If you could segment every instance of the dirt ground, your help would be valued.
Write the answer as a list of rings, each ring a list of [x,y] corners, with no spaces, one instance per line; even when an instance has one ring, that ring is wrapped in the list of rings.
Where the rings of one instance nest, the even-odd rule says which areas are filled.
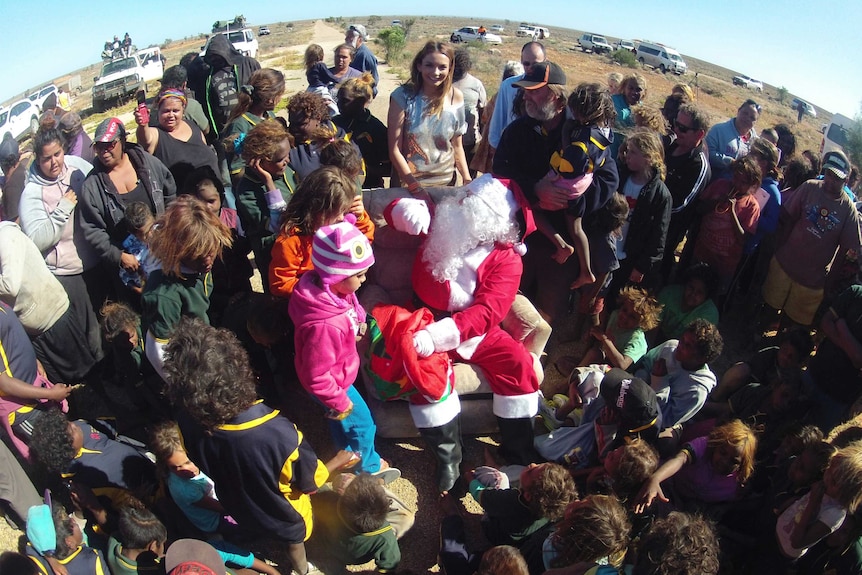
[[[439,512],[433,476],[434,460],[419,439],[406,440],[379,440],[378,447],[381,455],[402,470],[403,477],[392,484],[391,489],[417,512],[415,526],[401,541],[402,567],[417,573],[437,573],[437,564]],[[343,41],[343,31],[349,22],[334,25],[318,20],[289,26],[284,23],[270,24],[273,35],[262,38],[259,60],[264,67],[277,67],[287,75],[287,95],[306,88],[304,71],[298,67],[296,55],[302,53],[309,42],[321,44],[330,60],[333,48]],[[380,93],[371,106],[373,114],[385,122],[389,93],[397,86],[412,56],[428,38],[448,39],[450,30],[470,22],[463,20],[422,17],[417,19],[402,60],[380,66]],[[579,32],[553,28],[551,37],[546,41],[549,57],[566,69],[570,86],[582,81],[604,81],[610,71],[628,72],[605,57],[582,53],[572,49]],[[732,71],[689,62],[693,72],[698,69],[697,82],[710,85],[711,95],[697,88],[698,101],[710,111],[716,122],[732,116],[738,104],[753,94],[730,84]],[[516,26],[507,22],[503,46],[488,49],[470,47],[474,62],[473,73],[484,82],[490,95],[496,91],[502,66],[508,59],[518,59],[522,40],[510,35]],[[334,454],[327,428],[317,409],[300,389],[295,389],[284,411],[303,431],[323,459]],[[544,388],[549,393],[561,391],[566,379],[552,367],[559,358],[569,355],[578,356],[584,351],[581,343],[573,341],[570,322],[564,322],[563,326],[555,332],[550,343]],[[774,88],[768,87],[764,98],[768,100],[759,128],[781,122],[789,122],[800,139],[800,149],[815,148],[820,142],[814,120],[806,119],[800,127],[795,126],[795,116],[788,106],[781,106],[773,100]],[[713,368],[718,374],[748,349],[747,339],[736,336],[745,332],[747,315],[741,310],[732,312],[723,319],[721,328],[727,339],[725,352]],[[647,102],[659,106],[674,84],[680,81],[693,82],[693,73],[683,77],[666,76],[651,70],[643,70],[648,84]],[[465,437],[464,470],[482,464],[485,449],[496,445],[491,437]],[[483,546],[478,521],[481,510],[469,495],[461,500],[465,507],[469,542],[475,547]],[[165,51],[169,65],[176,63],[182,54],[199,48],[203,40],[195,38],[173,44]],[[262,541],[255,551],[281,564],[282,574],[289,573],[283,549]],[[16,548],[20,534],[0,522],[0,549]],[[328,552],[313,538],[309,545],[309,558],[316,563],[324,563]],[[109,111],[133,126],[132,102]],[[83,92],[74,108],[87,115],[89,92]],[[91,134],[102,115],[84,122]],[[380,29],[359,18],[373,35]],[[371,568],[371,564],[349,569],[355,573]],[[382,48],[372,44],[372,49],[379,55]],[[79,73],[92,77],[91,68]],[[487,26],[497,21],[485,20]]]

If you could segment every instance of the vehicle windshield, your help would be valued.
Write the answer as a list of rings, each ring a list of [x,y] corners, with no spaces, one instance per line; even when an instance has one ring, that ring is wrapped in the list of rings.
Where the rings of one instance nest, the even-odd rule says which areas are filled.
[[[675,54],[669,54],[669,58],[673,61],[677,62],[682,61],[681,57]]]
[[[830,126],[828,131],[827,138],[843,148],[847,146],[847,132],[842,126],[833,123]]]
[[[103,67],[101,76],[104,76],[136,67],[136,62],[134,58],[127,58],[125,59],[119,60],[108,63]]]
[[[8,110],[3,110],[5,111],[0,112],[0,127],[2,127],[6,123],[8,116]]]
[[[228,34],[229,41],[233,44],[234,43],[245,42],[245,37],[243,31],[235,31]]]
[[[606,39],[604,37],[598,36],[594,36],[593,40],[595,44],[596,43],[607,43]]]

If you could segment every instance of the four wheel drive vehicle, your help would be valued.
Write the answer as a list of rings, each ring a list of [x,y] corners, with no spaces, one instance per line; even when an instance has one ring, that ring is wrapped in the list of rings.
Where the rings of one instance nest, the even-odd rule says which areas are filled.
[[[625,50],[636,54],[636,48],[634,43],[630,40],[624,40],[620,39],[614,46],[614,50]]]
[[[479,41],[491,44],[501,44],[502,40],[500,36],[495,34],[490,33],[480,34],[477,26],[466,26],[452,32],[449,40],[454,43],[460,42]]]
[[[856,127],[856,121],[843,115],[835,113],[832,117],[829,124],[825,125],[823,131],[823,137],[820,148],[820,157],[822,158],[826,153],[836,150],[841,150],[846,153],[846,147],[848,143],[848,132]]]
[[[261,36],[270,35],[271,33],[268,27],[266,26],[261,26],[259,29],[258,35]]]
[[[800,103],[804,106],[805,109],[804,114],[809,116],[816,117],[817,115],[816,109],[809,103],[799,98],[794,98],[790,105],[791,108],[798,111]]]
[[[548,28],[527,24],[522,23],[516,32],[516,35],[520,37],[530,37],[536,40],[544,39],[550,37],[550,33]]]
[[[747,88],[752,89],[759,92],[763,92],[763,85],[761,81],[754,79],[742,74],[733,77],[732,80],[733,84],[736,85]]]
[[[40,89],[40,90],[29,95],[28,98],[41,111],[44,103],[50,94],[57,94],[57,87],[53,84],[51,84]]]
[[[597,54],[608,53],[612,51],[611,47],[604,36],[590,33],[586,33],[581,36],[579,40],[579,44],[582,51],[589,51]]]
[[[145,82],[159,80],[162,78],[164,70],[164,62],[159,47],[151,47],[137,52],[137,56],[141,64],[143,71],[142,75]]]
[[[215,33],[209,37],[206,43],[201,50],[201,56],[204,56],[210,43],[217,34],[226,35],[233,46],[244,55],[252,58],[256,58],[259,46],[258,41],[251,28],[241,28],[243,29],[229,30]]]
[[[39,119],[40,110],[34,103],[27,99],[24,99],[14,103],[10,108],[4,108],[0,107],[0,142],[8,131],[12,136],[18,140],[23,140],[26,136],[35,134],[39,127]]]
[[[93,88],[93,109],[98,112],[103,110],[107,102],[117,99],[121,99],[134,94],[139,90],[145,90],[146,83],[144,79],[145,71],[136,54],[126,58],[119,59],[104,64],[100,74],[95,80]]]
[[[677,51],[661,44],[648,42],[641,42],[638,46],[636,53],[636,57],[641,64],[647,65],[660,70],[663,74],[669,71],[680,75],[687,73],[687,66],[685,62]]]
[[[504,27],[501,25],[492,25],[490,28],[491,31],[496,33],[500,33],[504,32]]]

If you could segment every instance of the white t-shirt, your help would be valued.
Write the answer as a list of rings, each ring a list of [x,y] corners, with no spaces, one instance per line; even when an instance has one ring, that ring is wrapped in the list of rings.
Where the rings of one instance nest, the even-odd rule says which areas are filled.
[[[620,191],[624,195],[629,207],[628,218],[621,228],[619,236],[617,238],[617,244],[616,248],[617,254],[617,259],[621,261],[626,258],[624,249],[626,238],[637,200],[644,185],[635,183],[629,176]]]
[[[803,513],[808,504],[810,494],[809,492],[792,504],[779,516],[776,527],[776,533],[783,553],[789,558],[799,558],[807,552],[808,548],[797,549],[791,543],[791,535],[794,528],[800,520]],[[837,530],[845,519],[846,511],[836,500],[824,494],[817,516],[817,520],[827,526],[831,533]]]

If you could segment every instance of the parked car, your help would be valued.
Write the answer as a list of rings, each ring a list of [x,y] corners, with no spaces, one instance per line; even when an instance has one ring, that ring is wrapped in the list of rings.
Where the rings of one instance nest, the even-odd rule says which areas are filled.
[[[614,50],[624,50],[629,51],[636,54],[636,48],[634,43],[630,40],[626,40],[620,39],[614,46]]]
[[[734,76],[732,79],[733,84],[760,92],[763,90],[763,85],[761,81],[751,78],[745,75],[741,74],[742,75]]]
[[[763,85],[762,81],[755,79],[751,78],[749,82],[749,88],[758,92],[762,92],[763,90]]]
[[[54,84],[50,84],[33,93],[28,96],[28,99],[41,111],[44,103],[50,94],[57,94],[57,88]]]
[[[9,132],[16,139],[20,141],[30,135],[34,135],[39,127],[39,120],[40,110],[35,104],[28,99],[24,99],[14,103],[8,108],[0,108],[0,142],[4,138],[6,133]]]
[[[99,76],[95,78],[92,93],[92,106],[95,112],[103,111],[109,101],[130,97],[138,91],[146,88],[145,72],[136,53],[129,57],[111,61],[104,64]]]
[[[454,43],[461,42],[479,41],[491,44],[501,44],[502,40],[499,35],[487,32],[481,35],[478,31],[479,27],[475,26],[466,26],[452,32],[449,40]]]
[[[579,42],[582,51],[589,51],[596,54],[609,53],[612,49],[604,36],[590,33],[585,33],[580,37]]]
[[[496,33],[500,33],[504,32],[504,27],[501,25],[492,25],[490,28],[491,31]]]
[[[260,36],[264,36],[272,34],[267,26],[261,26],[260,25],[258,35]]]
[[[679,52],[671,48],[658,43],[648,42],[641,42],[638,46],[636,52],[636,56],[639,62],[644,65],[648,65],[659,70],[663,73],[670,71],[680,75],[687,73],[687,66]]]
[[[817,115],[816,109],[809,103],[799,98],[794,98],[790,105],[793,110],[798,110],[800,102],[805,108],[805,115],[808,115],[812,117],[816,117]]]
[[[137,51],[137,56],[140,62],[143,71],[142,75],[144,82],[159,80],[162,78],[164,70],[164,60],[158,46]]]
[[[390,26],[393,27],[402,27],[402,23],[400,19],[393,19],[391,22]]]
[[[536,40],[544,39],[550,37],[550,33],[547,28],[523,23],[522,22],[515,34],[520,37],[530,37]]]
[[[832,116],[829,124],[823,126],[823,136],[820,148],[820,156],[821,158],[827,153],[834,150],[840,150],[846,152],[846,147],[848,143],[848,132],[856,127],[856,120],[837,113]]]
[[[228,30],[215,33],[209,37],[206,43],[201,50],[201,57],[205,54],[210,42],[215,35],[219,34],[226,35],[233,46],[244,55],[252,58],[256,58],[259,46],[257,38],[255,37],[251,28],[241,28],[243,29]]]

